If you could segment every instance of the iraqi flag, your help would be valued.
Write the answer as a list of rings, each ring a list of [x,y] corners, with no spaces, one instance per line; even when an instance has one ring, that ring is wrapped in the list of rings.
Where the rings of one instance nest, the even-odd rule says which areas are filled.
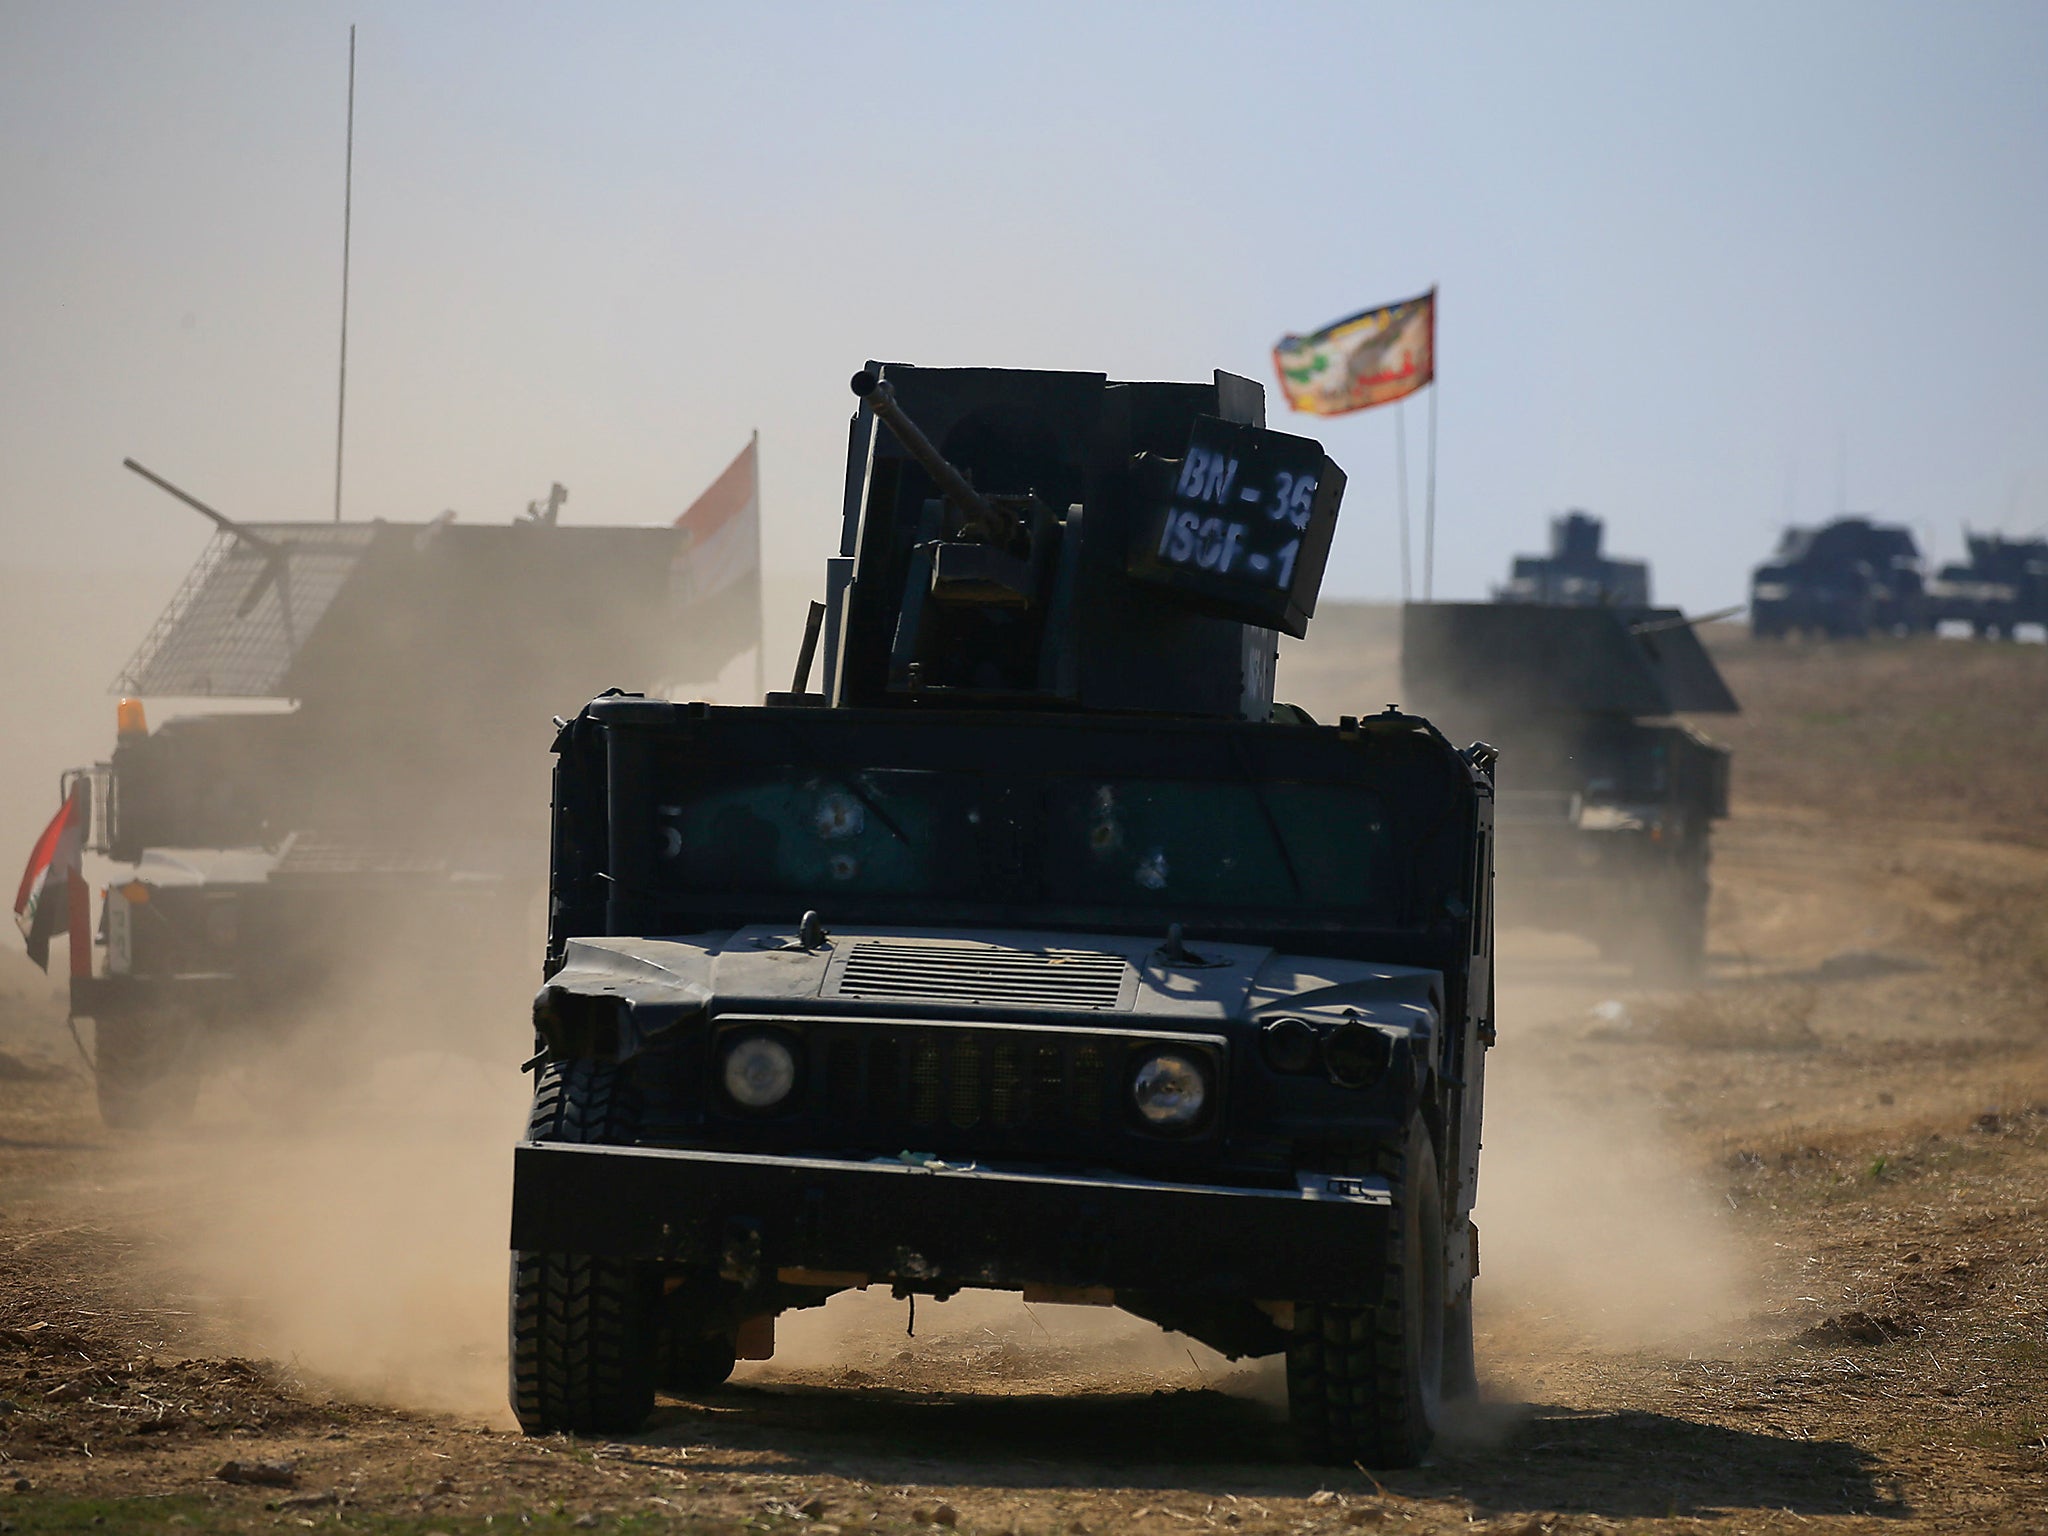
[[[29,958],[47,972],[50,937],[69,928],[74,895],[84,893],[81,856],[86,816],[85,787],[80,781],[35,843],[21,882],[14,907],[15,919],[25,938]]]
[[[685,536],[670,568],[671,602],[688,627],[702,663],[717,665],[760,643],[761,618],[760,527],[756,437],[675,522]]]
[[[1435,289],[1417,298],[1355,314],[1307,336],[1287,335],[1275,346],[1273,358],[1281,387],[1294,411],[1322,415],[1343,414],[1399,400],[1434,381]]]

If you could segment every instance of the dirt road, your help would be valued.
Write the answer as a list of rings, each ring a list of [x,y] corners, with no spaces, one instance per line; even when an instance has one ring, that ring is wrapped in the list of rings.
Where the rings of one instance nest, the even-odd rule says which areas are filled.
[[[1642,993],[1569,939],[1508,935],[1500,1043],[1490,1070],[1479,1299],[1485,1406],[1424,1469],[1385,1477],[1308,1468],[1289,1459],[1271,1369],[1237,1366],[1112,1314],[970,1298],[917,1310],[863,1296],[786,1323],[779,1358],[702,1401],[665,1403],[649,1433],[615,1445],[518,1438],[499,1408],[506,1155],[524,1089],[503,1064],[408,1056],[345,1088],[293,1093],[275,1072],[219,1086],[190,1134],[151,1144],[105,1132],[45,981],[15,964],[0,979],[0,1516],[14,1530],[589,1529],[1112,1531],[2048,1530],[2048,776],[2039,759],[2048,659],[2041,649],[1915,645],[1764,651],[1719,641],[1746,716],[1716,731],[1738,747],[1738,814],[1717,839],[1709,984],[1687,994]],[[272,1485],[221,1481],[226,1462],[291,1465]],[[1352,675],[1342,654],[1300,672],[1307,685]]]

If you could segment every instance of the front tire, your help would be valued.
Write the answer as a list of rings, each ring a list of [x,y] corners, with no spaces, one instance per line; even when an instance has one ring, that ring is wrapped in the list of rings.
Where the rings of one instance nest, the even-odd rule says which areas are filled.
[[[652,1410],[656,1352],[660,1343],[658,1274],[642,1264],[584,1254],[521,1250],[513,1255],[510,1339],[512,1408],[524,1432],[626,1433],[639,1429]],[[585,1060],[550,1065],[541,1072],[529,1125],[529,1139],[630,1146],[638,1130],[637,1100],[630,1082],[615,1064]]]
[[[1417,1117],[1411,1121],[1404,1146],[1383,1149],[1358,1170],[1385,1173],[1394,1193],[1394,1205],[1378,1279],[1379,1299],[1367,1305],[1296,1304],[1286,1364],[1290,1418],[1304,1454],[1318,1463],[1386,1468],[1413,1466],[1426,1453],[1442,1421],[1446,1381],[1446,1350],[1454,1324],[1446,1282],[1443,1200],[1435,1155],[1426,1125]]]

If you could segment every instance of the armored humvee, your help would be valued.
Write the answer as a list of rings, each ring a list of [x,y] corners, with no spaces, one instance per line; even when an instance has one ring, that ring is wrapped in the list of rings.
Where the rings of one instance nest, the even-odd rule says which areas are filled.
[[[1761,639],[1800,633],[1831,638],[1860,638],[1870,635],[1914,631],[1925,627],[1923,565],[1912,531],[1902,526],[1878,524],[1865,517],[1841,517],[1818,527],[1786,528],[1773,558],[1753,571],[1750,603],[1752,634]]]
[[[1927,618],[1930,626],[1951,622],[1965,624],[1981,639],[2012,638],[2016,626],[2031,624],[2048,626],[2048,538],[2018,539],[1996,534],[1964,534],[1969,560],[1943,567],[1926,588]]]
[[[1515,556],[1509,581],[1493,593],[1497,601],[1571,605],[1616,605],[1646,608],[1650,602],[1649,567],[1645,562],[1615,559],[1602,553],[1603,520],[1576,509],[1550,521],[1550,552],[1545,556]]]
[[[671,567],[684,555],[677,528],[559,527],[550,516],[511,525],[231,522],[197,503],[222,527],[115,686],[124,698],[111,761],[78,773],[89,785],[94,847],[123,867],[103,891],[95,945],[75,949],[69,1009],[93,1024],[100,1109],[110,1125],[136,1126],[183,1117],[206,1068],[326,1012],[325,1043],[343,1055],[382,1029],[416,1045],[450,1046],[500,989],[522,999],[516,978],[541,923],[547,847],[532,818],[547,793],[546,775],[529,770],[535,726],[620,676],[654,682],[676,675],[685,658],[684,620],[670,600]],[[148,728],[145,699],[244,700]]]
[[[1301,635],[1312,611],[1344,478],[1313,441],[1264,430],[1261,388],[1220,372],[1209,384],[1115,383],[1098,374],[871,365],[857,377],[840,555],[828,563],[822,674],[752,709],[600,697],[558,735],[548,979],[534,1002],[537,1086],[529,1137],[515,1152],[512,1402],[528,1432],[632,1430],[662,1390],[704,1389],[771,1351],[775,1316],[856,1287],[943,1298],[967,1287],[1118,1306],[1238,1357],[1285,1353],[1294,1421],[1311,1456],[1392,1466],[1420,1456],[1448,1399],[1473,1390],[1470,1311],[1483,1049],[1491,1042],[1490,749],[1457,750],[1425,720],[1397,712],[1320,724],[1272,700],[1275,630]]]
[[[1451,730],[1477,732],[1498,745],[1513,767],[1513,787],[1500,793],[1496,806],[1502,921],[1584,934],[1649,981],[1684,981],[1698,972],[1704,953],[1711,823],[1728,815],[1730,753],[1672,716],[1732,712],[1738,707],[1690,623],[1674,609],[1493,604],[1413,604],[1404,610],[1402,668],[1406,695]]]

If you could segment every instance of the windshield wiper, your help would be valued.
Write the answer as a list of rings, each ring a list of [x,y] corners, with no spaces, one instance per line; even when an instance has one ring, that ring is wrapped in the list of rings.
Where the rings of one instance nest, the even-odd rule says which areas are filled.
[[[906,832],[878,802],[871,792],[851,776],[839,770],[822,768],[817,770],[820,778],[836,784],[854,797],[901,845],[910,846],[911,840]],[[787,732],[799,749],[792,761],[796,765],[817,761],[818,755],[808,732],[793,726]]]
[[[1245,784],[1250,790],[1286,873],[1296,901],[1303,899],[1303,889],[1290,849],[1274,815],[1263,785],[1254,772],[1244,751],[1242,739],[1234,733],[1229,736],[1231,753],[1244,776]]]

